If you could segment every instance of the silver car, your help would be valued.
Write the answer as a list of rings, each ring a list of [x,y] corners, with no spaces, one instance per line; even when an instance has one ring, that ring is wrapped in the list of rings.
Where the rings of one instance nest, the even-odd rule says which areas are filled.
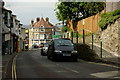
[[[49,44],[48,43],[44,43],[42,49],[41,50],[41,54],[42,56],[46,56],[47,54]]]

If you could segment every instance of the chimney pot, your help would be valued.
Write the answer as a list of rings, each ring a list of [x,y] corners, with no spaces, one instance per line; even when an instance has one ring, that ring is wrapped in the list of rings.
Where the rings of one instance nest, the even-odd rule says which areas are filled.
[[[40,19],[39,16],[36,20],[37,22],[41,20]]]
[[[47,16],[46,21],[47,22],[49,22],[49,18]]]
[[[34,22],[34,20],[31,20],[31,24],[35,23]]]

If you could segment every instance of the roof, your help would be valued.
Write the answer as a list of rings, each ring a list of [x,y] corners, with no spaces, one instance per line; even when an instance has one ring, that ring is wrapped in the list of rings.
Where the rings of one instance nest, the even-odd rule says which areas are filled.
[[[2,7],[3,11],[7,11],[11,13],[12,13],[12,11],[7,9],[8,8]]]
[[[42,17],[39,21],[33,24],[33,27],[38,27],[42,26],[46,27],[50,27],[54,28],[54,26],[45,21]]]

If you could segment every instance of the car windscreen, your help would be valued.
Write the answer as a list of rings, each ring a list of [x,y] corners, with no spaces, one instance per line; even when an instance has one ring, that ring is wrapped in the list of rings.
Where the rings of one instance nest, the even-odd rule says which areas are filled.
[[[56,46],[73,46],[73,44],[71,40],[57,39],[59,40],[55,40],[54,43]]]
[[[47,42],[45,45],[44,43],[44,47],[48,47],[48,46]]]

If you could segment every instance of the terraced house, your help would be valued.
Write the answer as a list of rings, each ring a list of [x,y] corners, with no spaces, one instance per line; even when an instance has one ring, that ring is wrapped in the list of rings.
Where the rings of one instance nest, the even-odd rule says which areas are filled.
[[[35,47],[33,46],[36,45],[40,45],[38,44],[49,42],[51,39],[52,41],[52,35],[54,35],[57,28],[57,27],[53,25],[49,22],[49,18],[45,18],[47,19],[45,21],[44,18],[36,18],[36,22],[34,24],[34,20],[31,20],[31,24],[29,28],[29,48]]]
[[[2,11],[1,15],[0,16],[2,20],[1,22],[1,26],[2,26],[0,30],[2,30],[2,35],[1,33],[2,39],[1,43],[2,41],[2,53],[3,55],[7,54],[11,54],[15,52],[19,52],[23,50],[24,46],[23,47],[24,36],[22,36],[26,33],[24,31],[25,27],[24,29],[23,24],[21,24],[20,20],[17,19],[17,16],[12,13],[12,10],[10,10],[4,7],[5,3],[3,1],[3,6],[1,7]]]

